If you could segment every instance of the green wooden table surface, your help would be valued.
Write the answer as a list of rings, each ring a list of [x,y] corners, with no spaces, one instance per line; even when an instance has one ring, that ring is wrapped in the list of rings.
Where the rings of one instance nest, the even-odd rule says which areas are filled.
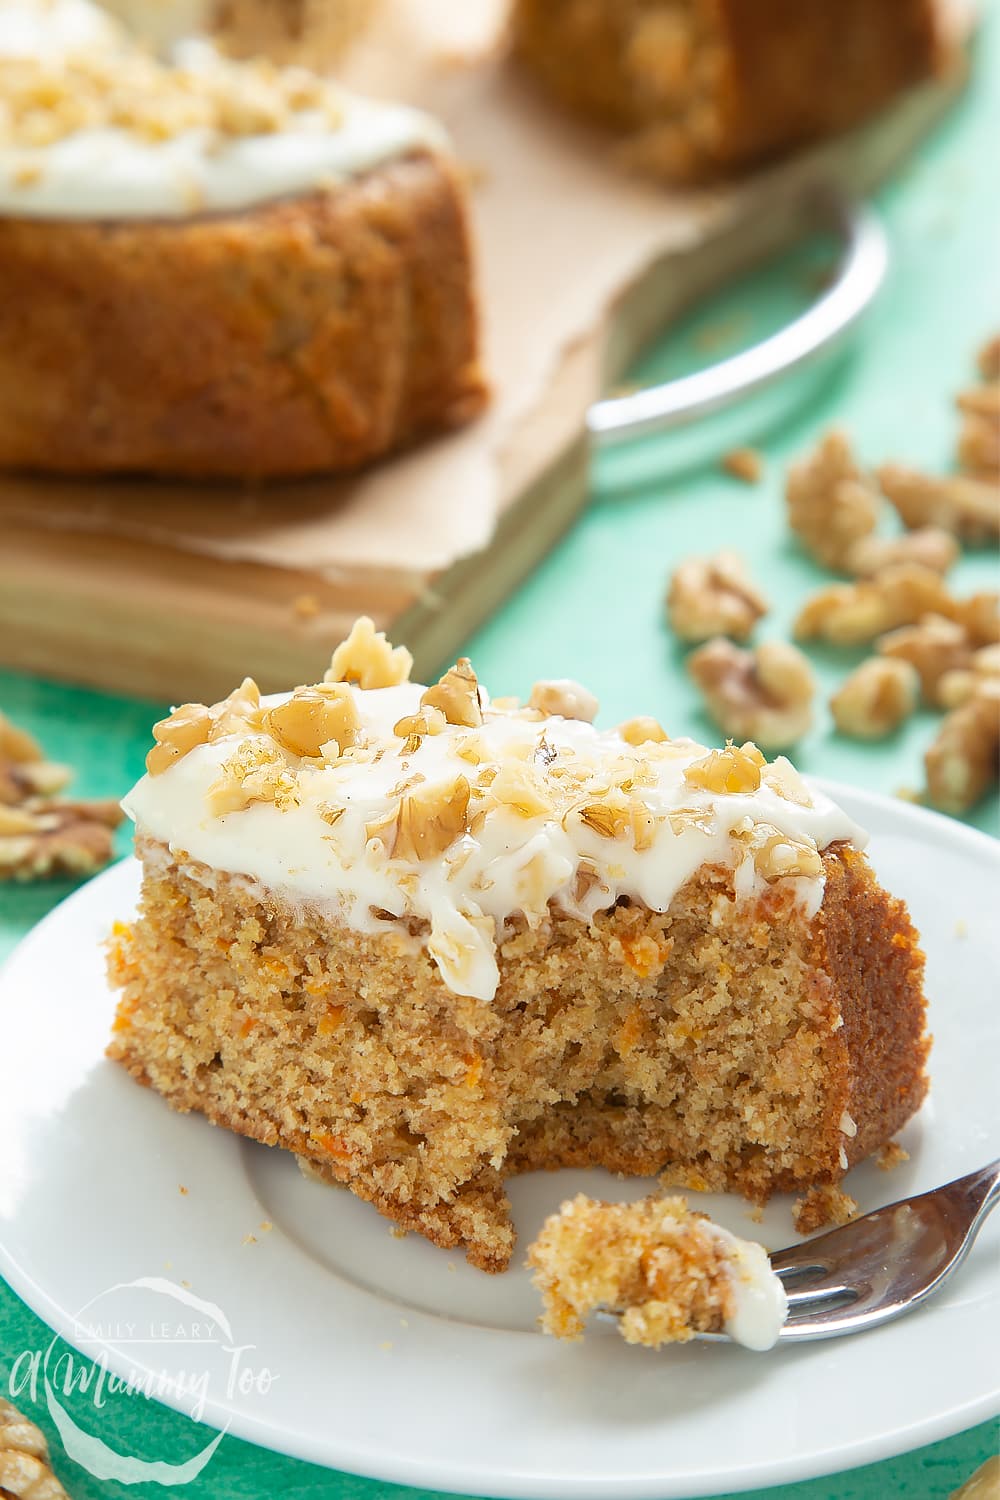
[[[682,557],[727,543],[742,551],[775,604],[761,635],[784,635],[799,603],[822,576],[793,546],[782,523],[781,482],[784,463],[834,422],[847,427],[866,460],[894,458],[933,468],[948,464],[956,428],[950,398],[971,376],[973,350],[1000,321],[1000,199],[996,177],[1000,127],[1000,17],[993,13],[980,43],[973,86],[919,157],[879,197],[892,240],[892,280],[852,354],[815,377],[789,383],[752,407],[702,425],[693,438],[670,437],[603,459],[594,476],[594,503],[573,531],[511,601],[464,647],[492,691],[525,694],[538,676],[576,675],[599,695],[605,723],[651,711],[673,732],[713,736],[683,673],[682,656],[662,622],[665,575]],[[151,720],[163,707],[0,673],[0,707],[40,736],[51,756],[77,765],[82,793],[119,796],[141,771]],[[777,326],[806,301],[825,248],[808,247],[707,305],[669,335],[636,375],[640,379],[683,373]],[[988,1424],[916,1452],[848,1473],[760,1492],[768,1500],[944,1500],[997,1446],[996,1426]],[[227,1500],[283,1494],[289,1500],[387,1500],[428,1494],[322,1470],[227,1438],[199,1480],[182,1490],[188,1500]],[[890,741],[869,747],[835,737],[826,711],[795,757],[804,770],[889,793],[921,785],[921,755],[935,720],[923,712]],[[140,1397],[112,1397],[100,1413],[98,1436],[138,1457],[179,1462],[203,1447],[205,1436],[192,1422]],[[46,1328],[0,1280],[0,1394],[6,1394],[12,1362],[20,1352],[48,1344]],[[67,884],[0,890],[0,957],[70,889]],[[66,1459],[50,1426],[44,1421],[63,1480],[78,1500],[165,1493],[154,1485],[131,1488],[93,1479]],[[766,480],[752,488],[724,476],[714,460],[732,442],[752,439],[768,457]],[[997,584],[996,556],[967,553],[953,576],[960,592]],[[829,690],[861,655],[812,652],[824,689]],[[979,828],[997,831],[997,801],[993,796],[968,819]],[[53,1234],[73,1235],[53,1204]],[[93,1405],[78,1412],[82,1423],[94,1431]],[[39,1407],[21,1403],[38,1420]]]

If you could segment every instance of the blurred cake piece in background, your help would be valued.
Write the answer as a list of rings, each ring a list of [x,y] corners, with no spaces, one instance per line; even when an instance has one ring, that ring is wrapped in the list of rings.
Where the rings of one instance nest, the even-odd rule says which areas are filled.
[[[846,129],[867,117],[904,89],[941,69],[947,56],[937,4],[932,0],[515,0],[513,36],[515,54],[560,104],[621,134],[632,162],[641,170],[671,181],[698,180],[731,173],[815,139]]]
[[[212,37],[229,54],[239,57],[267,57],[283,63],[303,63],[320,69],[334,63],[366,27],[378,0],[101,0],[135,35],[157,50],[167,49],[177,41],[194,36]]]

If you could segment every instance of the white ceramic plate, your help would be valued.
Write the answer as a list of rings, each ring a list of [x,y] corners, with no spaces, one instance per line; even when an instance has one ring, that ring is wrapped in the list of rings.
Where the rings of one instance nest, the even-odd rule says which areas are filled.
[[[698,1343],[656,1354],[626,1347],[610,1327],[594,1326],[583,1345],[563,1346],[535,1331],[538,1301],[522,1268],[492,1279],[417,1238],[395,1239],[386,1221],[347,1193],[307,1182],[290,1158],[173,1112],[102,1056],[113,1012],[99,946],[114,918],[130,912],[138,871],[129,860],[84,887],[31,932],[0,975],[0,1272],[46,1322],[116,1373],[186,1371],[190,1390],[164,1392],[167,1403],[191,1411],[202,1393],[205,1424],[315,1462],[400,1483],[504,1497],[691,1497],[799,1480],[869,1462],[939,1439],[991,1416],[997,1409],[1000,1215],[988,1226],[966,1268],[936,1301],[898,1323],[859,1337],[754,1355],[734,1347]],[[867,1163],[847,1183],[865,1211],[960,1175],[1000,1154],[997,1096],[1000,848],[982,834],[901,803],[834,787],[834,795],[873,833],[872,860],[885,883],[907,900],[925,941],[933,1033],[933,1096],[902,1137],[911,1159],[889,1175]],[[650,1184],[618,1181],[600,1172],[567,1172],[516,1179],[511,1192],[522,1248],[560,1199],[582,1188],[619,1199],[639,1196]],[[729,1226],[775,1247],[794,1240],[788,1201],[775,1201],[756,1227],[740,1199],[709,1196],[697,1203]],[[229,1379],[234,1362],[255,1377],[249,1391]],[[213,1435],[192,1429],[191,1455]]]

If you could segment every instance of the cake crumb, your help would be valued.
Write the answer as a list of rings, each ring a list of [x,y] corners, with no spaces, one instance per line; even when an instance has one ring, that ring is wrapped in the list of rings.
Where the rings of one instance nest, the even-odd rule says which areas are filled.
[[[764,472],[764,460],[759,451],[751,447],[737,447],[726,453],[722,458],[721,467],[729,475],[751,485],[759,484]]]
[[[390,1237],[399,1240],[404,1240],[407,1236],[407,1230],[399,1225],[394,1223],[390,1225],[388,1230]]]
[[[763,1209],[761,1205],[755,1204],[746,1210],[746,1217],[753,1223],[758,1224],[763,1221]]]
[[[903,786],[897,787],[893,794],[896,799],[914,804],[919,805],[922,799],[919,791],[911,786]]]
[[[242,1245],[253,1245],[258,1243],[256,1236],[251,1233],[247,1233],[242,1240]]]
[[[453,1273],[456,1271],[456,1266],[454,1262],[450,1261],[447,1264],[447,1268],[448,1272]]]
[[[393,1349],[393,1342],[390,1340],[384,1340],[379,1345],[380,1351],[389,1352]]]
[[[812,1188],[802,1197],[797,1200],[793,1207],[793,1219],[797,1233],[808,1235],[828,1225],[843,1226],[858,1215],[858,1202],[834,1185],[821,1185]]]
[[[409,1327],[408,1319],[404,1318],[400,1318],[399,1323],[400,1323],[400,1327],[405,1329]]]
[[[183,1196],[188,1196],[189,1190],[187,1186],[180,1184],[179,1183],[178,1188],[179,1193]]]
[[[958,919],[955,924],[954,929],[954,936],[959,939],[965,939],[968,935],[968,926],[964,919]]]
[[[909,1160],[909,1154],[897,1141],[890,1141],[879,1150],[876,1157],[876,1164],[881,1171],[890,1171]]]
[[[260,1230],[265,1233],[270,1232],[273,1228],[273,1223],[268,1220],[263,1220],[259,1226]]]
[[[187,1289],[191,1289],[192,1284],[187,1280],[182,1280],[181,1283],[182,1288]]]

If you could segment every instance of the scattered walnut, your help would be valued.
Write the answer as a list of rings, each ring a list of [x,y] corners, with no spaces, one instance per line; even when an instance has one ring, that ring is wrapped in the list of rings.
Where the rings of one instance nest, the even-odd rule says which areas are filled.
[[[39,744],[29,733],[14,724],[0,711],[0,760],[17,764],[37,763],[43,760],[43,753]]]
[[[284,749],[297,756],[318,757],[329,742],[336,742],[339,751],[355,742],[360,721],[352,693],[346,683],[339,682],[315,687],[301,687],[285,702],[269,710],[263,715],[262,726]]]
[[[381,838],[390,857],[420,861],[433,858],[442,853],[465,831],[471,788],[467,779],[460,775],[451,782],[418,785],[410,794],[402,798],[388,814],[366,825],[367,838]]]
[[[851,550],[875,531],[881,503],[877,491],[856,463],[845,435],[838,431],[828,432],[814,452],[790,467],[786,482],[786,501],[789,526],[813,557],[830,568],[854,571],[847,565]]]
[[[0,1495],[10,1496],[12,1500],[67,1500],[66,1491],[52,1471],[45,1437],[37,1426],[26,1418],[8,1401],[0,1396]]]
[[[995,643],[975,651],[966,667],[946,672],[939,681],[937,688],[938,705],[948,710],[954,709],[973,695],[982,680],[989,678],[1000,678],[1000,644]]]
[[[746,483],[752,485],[759,483],[764,471],[764,461],[759,451],[750,447],[738,447],[727,452],[722,459],[722,467],[725,472]]]
[[[649,742],[662,743],[667,741],[669,737],[657,720],[648,716],[640,716],[624,722],[617,730],[627,744],[637,747]]]
[[[412,737],[435,736],[444,731],[448,722],[441,710],[427,705],[416,714],[405,716],[395,724],[393,733],[401,738],[408,739]]]
[[[939,575],[915,563],[903,563],[887,568],[875,577],[850,584],[836,584],[823,589],[809,599],[800,611],[794,626],[795,636],[800,640],[821,639],[835,645],[852,646],[864,644],[899,626],[916,622],[926,614],[933,613],[951,616],[953,602]]]
[[[105,866],[113,856],[112,833],[124,817],[116,800],[80,800],[31,797],[18,807],[0,806],[0,880],[30,881],[60,876],[89,876]]]
[[[598,699],[585,688],[570,678],[535,682],[529,700],[529,706],[547,716],[555,716],[592,723],[596,717],[599,710]]]
[[[751,739],[766,749],[783,748],[797,741],[812,724],[812,703],[816,688],[813,672],[805,655],[792,645],[779,641],[766,642],[753,652],[743,651],[724,639],[717,639],[696,650],[687,661],[688,671],[703,694],[709,712],[724,733],[738,739]]]
[[[876,647],[880,656],[900,664],[911,664],[918,674],[920,690],[924,701],[931,706],[941,706],[939,687],[941,680],[946,674],[967,668],[971,660],[972,650],[968,634],[962,626],[954,621],[937,615],[927,615],[917,624],[900,628],[880,638]]]
[[[928,800],[942,811],[961,814],[973,807],[997,779],[1000,756],[1000,678],[982,678],[970,697],[947,715],[925,756]]]
[[[756,792],[761,784],[762,770],[766,764],[765,758],[756,745],[748,741],[738,748],[729,742],[724,750],[716,750],[685,768],[684,779],[691,785],[714,793],[729,794]]]
[[[211,712],[204,704],[188,703],[177,708],[165,719],[154,724],[152,732],[156,742],[145,758],[146,769],[151,776],[160,775],[195,747],[208,741],[212,726]]]
[[[678,567],[671,578],[667,599],[667,611],[671,627],[681,640],[697,644],[720,634],[742,640],[749,636],[758,620],[766,614],[769,606],[765,598],[754,586],[739,555],[729,551],[722,551],[709,558],[690,558]]]
[[[747,847],[757,872],[766,881],[792,877],[815,878],[823,874],[823,859],[815,845],[792,837],[770,824],[761,821],[735,834]]]
[[[896,465],[885,465],[877,473],[883,492],[897,511],[905,526],[911,529],[929,525],[938,526],[969,542],[987,542],[1000,536],[1000,484],[965,475],[934,477]]]
[[[836,726],[842,734],[863,739],[879,739],[889,734],[914,712],[919,697],[920,680],[916,667],[907,661],[876,657],[863,662],[847,679],[829,702]]]
[[[437,684],[427,689],[421,697],[421,707],[430,707],[440,709],[449,724],[473,728],[481,725],[483,721],[477,678],[468,658],[461,658],[442,677]]]
[[[243,811],[255,802],[273,802],[279,810],[285,811],[298,805],[298,789],[296,780],[278,746],[261,738],[249,738],[238,745],[233,756],[222,765],[219,777],[208,787],[206,802],[211,813],[216,816]]]
[[[984,380],[1000,380],[1000,333],[991,337],[980,349],[977,356],[977,366],[980,374]]]
[[[364,690],[394,686],[408,680],[412,664],[412,655],[403,647],[392,648],[384,632],[377,632],[370,617],[362,616],[356,620],[348,636],[335,650],[325,677],[326,682],[356,682]]]
[[[974,647],[980,647],[1000,642],[1000,593],[984,590],[965,599],[954,601],[952,613],[954,618],[965,628]]]
[[[957,402],[962,418],[958,440],[957,455],[960,466],[969,474],[995,484],[1000,480],[1000,381],[972,388],[959,394]]]
[[[861,539],[849,549],[845,563],[845,570],[858,577],[870,577],[895,564],[915,563],[942,575],[949,571],[960,555],[960,546],[954,537],[948,532],[936,527],[924,527],[893,538],[870,536]]]

